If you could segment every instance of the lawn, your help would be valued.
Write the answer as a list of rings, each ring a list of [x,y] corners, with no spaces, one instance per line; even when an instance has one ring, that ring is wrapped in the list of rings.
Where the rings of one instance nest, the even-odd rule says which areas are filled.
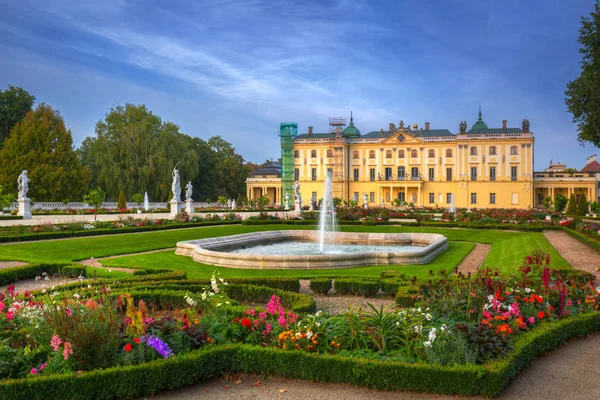
[[[276,225],[250,226],[234,225],[209,227],[84,238],[43,241],[0,245],[0,260],[9,260],[33,262],[68,262],[77,261],[93,257],[97,258],[117,255],[172,248],[180,241],[260,231],[284,229],[311,229],[305,226],[280,226]],[[472,245],[463,242],[475,242],[492,244],[492,248],[483,266],[497,267],[504,272],[513,271],[532,250],[541,249],[551,255],[553,268],[569,268],[569,265],[550,244],[541,233],[531,232],[510,232],[494,230],[480,230],[420,227],[382,226],[365,227],[359,226],[343,226],[341,230],[349,232],[426,232],[444,234],[451,242],[451,249],[426,267],[406,266],[400,267],[409,274],[425,271],[442,269],[451,270],[455,268],[471,249]],[[190,258],[175,256],[173,251],[131,256],[103,261],[105,265],[116,265],[160,268],[189,269],[192,278],[198,273],[203,277],[208,275],[204,272],[196,272],[208,268],[190,260]],[[390,267],[362,267],[342,271],[338,270],[313,272],[310,276],[325,275],[337,276],[346,275],[376,275],[380,271]],[[299,276],[297,271],[274,270],[276,271],[260,271],[263,276]],[[253,276],[257,271],[235,271],[236,276]],[[213,267],[209,267],[212,273]]]

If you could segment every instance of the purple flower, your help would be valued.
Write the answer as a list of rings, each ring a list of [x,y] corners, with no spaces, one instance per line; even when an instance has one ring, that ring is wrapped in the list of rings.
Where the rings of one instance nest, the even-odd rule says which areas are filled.
[[[173,353],[168,344],[163,341],[158,337],[151,334],[147,339],[143,337],[141,341],[146,342],[148,346],[154,348],[161,356],[165,358],[169,358]]]

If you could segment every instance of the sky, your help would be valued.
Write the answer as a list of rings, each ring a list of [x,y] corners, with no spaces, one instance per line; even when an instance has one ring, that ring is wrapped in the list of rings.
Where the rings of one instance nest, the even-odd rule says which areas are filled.
[[[85,137],[94,135],[95,124],[114,107],[127,103],[144,104],[162,119],[179,124],[181,132],[205,139],[220,134],[250,162],[280,157],[278,126],[282,121],[298,121],[300,134],[313,125],[315,133],[328,131],[328,118],[353,115],[356,126],[364,133],[388,127],[390,122],[423,125],[427,120],[433,129],[447,129],[457,134],[460,121],[466,120],[469,127],[476,122],[479,105],[489,128],[500,127],[506,118],[509,127],[521,127],[521,119],[528,118],[535,136],[535,170],[543,170],[552,159],[580,169],[589,155],[600,153],[592,144],[580,145],[577,140],[577,130],[564,103],[565,84],[580,75],[578,33],[582,18],[593,10],[593,0],[518,0],[486,1],[432,0],[425,1],[309,0],[201,0],[195,1],[95,0],[0,0],[0,90],[11,84],[23,88],[60,111],[78,146]]]

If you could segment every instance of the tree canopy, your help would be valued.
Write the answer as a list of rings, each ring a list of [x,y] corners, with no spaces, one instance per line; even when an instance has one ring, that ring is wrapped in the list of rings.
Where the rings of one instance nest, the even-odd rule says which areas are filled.
[[[32,110],[32,107],[35,100],[35,97],[22,88],[10,85],[5,91],[0,90],[0,148],[2,148],[5,141],[8,137],[13,127],[24,118],[27,113]]]
[[[581,46],[580,51],[582,55],[580,76],[567,84],[566,97],[566,102],[568,109],[573,115],[573,121],[577,124],[579,132],[578,139],[581,143],[589,142],[600,148],[600,2],[597,0],[589,17],[582,17],[582,24],[578,41]]]
[[[75,200],[80,200],[87,189],[89,181],[89,170],[82,167],[73,148],[73,142],[70,130],[66,129],[63,119],[59,112],[48,105],[40,103],[35,110],[27,113],[24,119],[14,126],[0,153],[0,185],[4,186],[9,193],[15,191],[17,179],[23,170],[28,170],[30,182],[28,196],[36,200],[55,201],[61,201],[66,199]]]

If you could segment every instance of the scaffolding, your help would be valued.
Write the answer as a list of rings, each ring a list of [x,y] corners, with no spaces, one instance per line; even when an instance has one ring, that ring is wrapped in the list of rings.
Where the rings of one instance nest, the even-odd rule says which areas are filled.
[[[329,117],[329,133],[335,133],[337,129],[337,128],[341,128],[343,130],[346,125],[346,118],[344,117]]]
[[[293,152],[293,138],[297,136],[298,124],[293,122],[281,122],[279,132],[281,147],[281,194],[280,198],[283,206],[285,195],[287,192],[293,198],[294,163]]]

